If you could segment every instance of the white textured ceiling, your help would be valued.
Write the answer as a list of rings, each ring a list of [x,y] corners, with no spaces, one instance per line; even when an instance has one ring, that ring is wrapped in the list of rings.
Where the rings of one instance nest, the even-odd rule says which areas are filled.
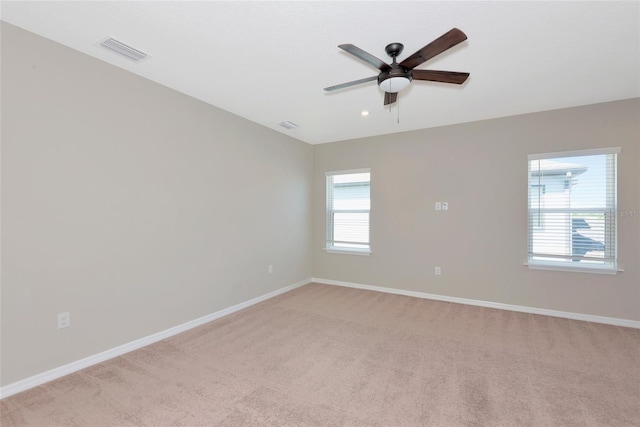
[[[270,128],[312,144],[370,136],[630,98],[640,97],[640,1],[495,2],[305,1],[196,1],[57,2],[1,1],[1,19]],[[374,81],[340,91],[325,93],[322,88],[378,74],[378,70],[337,48],[338,44],[351,43],[387,62],[384,46],[395,41],[406,45],[400,61],[455,26],[465,32],[469,39],[417,68],[471,72],[471,76],[463,86],[417,81],[399,95],[399,104],[383,107],[383,94]],[[108,35],[152,55],[137,64],[98,45]],[[277,124],[287,119],[300,127],[290,131]],[[366,109],[371,115],[362,118],[360,112]]]

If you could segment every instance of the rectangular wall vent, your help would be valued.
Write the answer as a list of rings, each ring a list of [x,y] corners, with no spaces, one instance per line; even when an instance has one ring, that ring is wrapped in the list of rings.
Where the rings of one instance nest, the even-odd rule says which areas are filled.
[[[292,122],[288,121],[284,121],[279,123],[280,125],[281,126],[288,129],[294,129],[300,126]]]
[[[147,57],[147,54],[139,50],[125,44],[113,38],[109,37],[101,43],[101,45],[114,51],[131,59],[135,61],[139,61]]]

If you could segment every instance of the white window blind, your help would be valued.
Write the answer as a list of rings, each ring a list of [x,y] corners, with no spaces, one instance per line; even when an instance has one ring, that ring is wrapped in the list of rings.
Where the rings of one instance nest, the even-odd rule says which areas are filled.
[[[368,253],[370,251],[369,232],[370,206],[370,169],[335,172],[326,172],[326,249],[343,251]]]
[[[534,155],[529,155],[528,224],[528,264],[564,265],[574,267],[616,269],[617,265],[616,243],[617,231],[616,169],[618,148]]]

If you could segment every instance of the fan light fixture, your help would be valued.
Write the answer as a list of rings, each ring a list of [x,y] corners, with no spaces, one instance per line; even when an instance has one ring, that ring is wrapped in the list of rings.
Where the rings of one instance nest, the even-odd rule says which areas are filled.
[[[396,93],[408,87],[410,83],[410,79],[406,77],[391,77],[384,80],[379,83],[379,86],[383,91],[391,93]]]

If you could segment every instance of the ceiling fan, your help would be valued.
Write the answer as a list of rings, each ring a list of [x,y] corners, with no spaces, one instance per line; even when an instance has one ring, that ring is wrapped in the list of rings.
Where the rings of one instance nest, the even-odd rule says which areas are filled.
[[[416,70],[415,67],[440,54],[467,39],[466,34],[457,28],[453,28],[399,63],[396,62],[396,58],[402,51],[404,47],[402,43],[392,43],[386,46],[385,51],[392,59],[392,63],[388,64],[352,44],[342,44],[338,47],[381,70],[378,75],[324,88],[325,91],[332,91],[349,87],[370,81],[377,80],[380,88],[385,91],[384,105],[393,104],[397,99],[397,93],[408,86],[412,80],[422,80],[458,84],[462,84],[469,77],[469,73],[448,71],[426,70]]]

